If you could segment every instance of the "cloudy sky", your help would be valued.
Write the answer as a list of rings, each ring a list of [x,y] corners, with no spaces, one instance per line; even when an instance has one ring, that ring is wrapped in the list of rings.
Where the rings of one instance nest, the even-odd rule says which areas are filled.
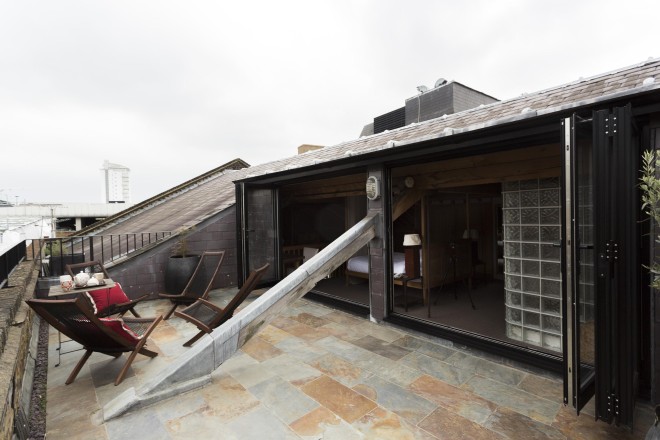
[[[56,1],[0,1],[0,199],[14,202],[102,202],[101,167],[105,159],[131,168],[131,200],[136,203],[237,157],[255,165],[295,154],[299,144],[332,145],[358,137],[362,126],[378,115],[402,106],[405,99],[415,95],[417,85],[432,86],[439,77],[457,81],[503,100],[644,61],[650,57],[660,57],[660,2],[653,0],[453,1],[380,0],[276,1]]]

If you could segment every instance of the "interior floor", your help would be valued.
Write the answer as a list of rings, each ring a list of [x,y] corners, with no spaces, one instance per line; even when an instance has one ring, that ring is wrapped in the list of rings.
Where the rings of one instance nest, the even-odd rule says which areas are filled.
[[[430,308],[424,304],[420,290],[408,288],[406,293],[408,307],[406,312],[403,287],[394,285],[394,313],[440,324],[506,342],[553,354],[558,353],[506,337],[505,317],[504,290],[503,282],[497,279],[487,282],[480,282],[469,289],[467,283],[461,282],[433,289],[431,293]],[[324,279],[316,285],[314,291],[339,299],[369,306],[369,290],[367,281],[353,281],[347,285],[343,277]]]

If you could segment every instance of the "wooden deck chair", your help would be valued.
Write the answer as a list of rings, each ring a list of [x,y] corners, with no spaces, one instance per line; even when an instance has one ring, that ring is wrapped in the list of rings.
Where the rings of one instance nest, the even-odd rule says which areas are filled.
[[[254,289],[269,266],[267,262],[265,265],[252,271],[240,290],[224,308],[219,307],[205,299],[199,299],[191,305],[180,311],[176,311],[175,315],[197,326],[200,332],[192,338],[182,345],[187,346],[191,346],[205,334],[211,333],[215,327],[216,328],[231,318],[238,307]]]
[[[93,303],[96,315],[99,317],[105,317],[117,314],[122,316],[129,311],[136,317],[141,317],[134,308],[139,302],[147,298],[150,294],[146,294],[132,301],[123,290],[118,281],[113,287],[84,293]],[[89,261],[82,263],[70,264],[66,265],[66,272],[74,277],[77,271],[83,271],[92,276],[93,273],[102,272],[105,278],[110,278],[110,277],[104,266],[98,261]]]
[[[29,306],[52,326],[71,339],[81,344],[86,351],[65,382],[67,385],[73,382],[80,371],[93,352],[98,352],[117,358],[124,353],[130,353],[114,383],[116,385],[122,382],[132,362],[138,353],[152,358],[159,354],[145,348],[148,337],[162,319],[162,315],[155,318],[100,318],[95,315],[87,298],[79,295],[76,299],[64,300],[54,300],[30,299],[26,301]]]
[[[224,258],[225,251],[204,251],[190,279],[180,294],[158,294],[161,299],[168,299],[173,303],[172,307],[166,314],[164,318],[165,320],[169,319],[179,305],[189,305],[201,298],[206,299],[211,289],[218,274]]]

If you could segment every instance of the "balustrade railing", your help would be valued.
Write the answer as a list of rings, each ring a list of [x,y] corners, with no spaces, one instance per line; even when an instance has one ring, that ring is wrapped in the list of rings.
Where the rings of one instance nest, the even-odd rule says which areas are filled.
[[[31,253],[31,259],[41,259],[42,276],[55,276],[65,274],[65,265],[89,261],[100,261],[103,265],[119,260],[136,251],[155,244],[172,235],[171,231],[164,232],[154,232],[83,236],[73,236],[58,238],[50,238],[38,240],[32,240]]]

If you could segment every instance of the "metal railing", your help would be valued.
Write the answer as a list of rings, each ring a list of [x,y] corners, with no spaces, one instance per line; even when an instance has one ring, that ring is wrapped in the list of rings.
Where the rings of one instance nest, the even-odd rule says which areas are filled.
[[[116,261],[134,252],[153,245],[172,235],[172,231],[152,232],[85,236],[73,236],[58,238],[50,238],[38,240],[34,240],[31,249],[31,259],[41,259],[42,276],[54,276],[64,274],[66,265],[88,261],[100,261],[103,265]]]
[[[17,244],[0,256],[0,288],[7,287],[8,276],[13,270],[26,256],[26,242],[24,241]]]

